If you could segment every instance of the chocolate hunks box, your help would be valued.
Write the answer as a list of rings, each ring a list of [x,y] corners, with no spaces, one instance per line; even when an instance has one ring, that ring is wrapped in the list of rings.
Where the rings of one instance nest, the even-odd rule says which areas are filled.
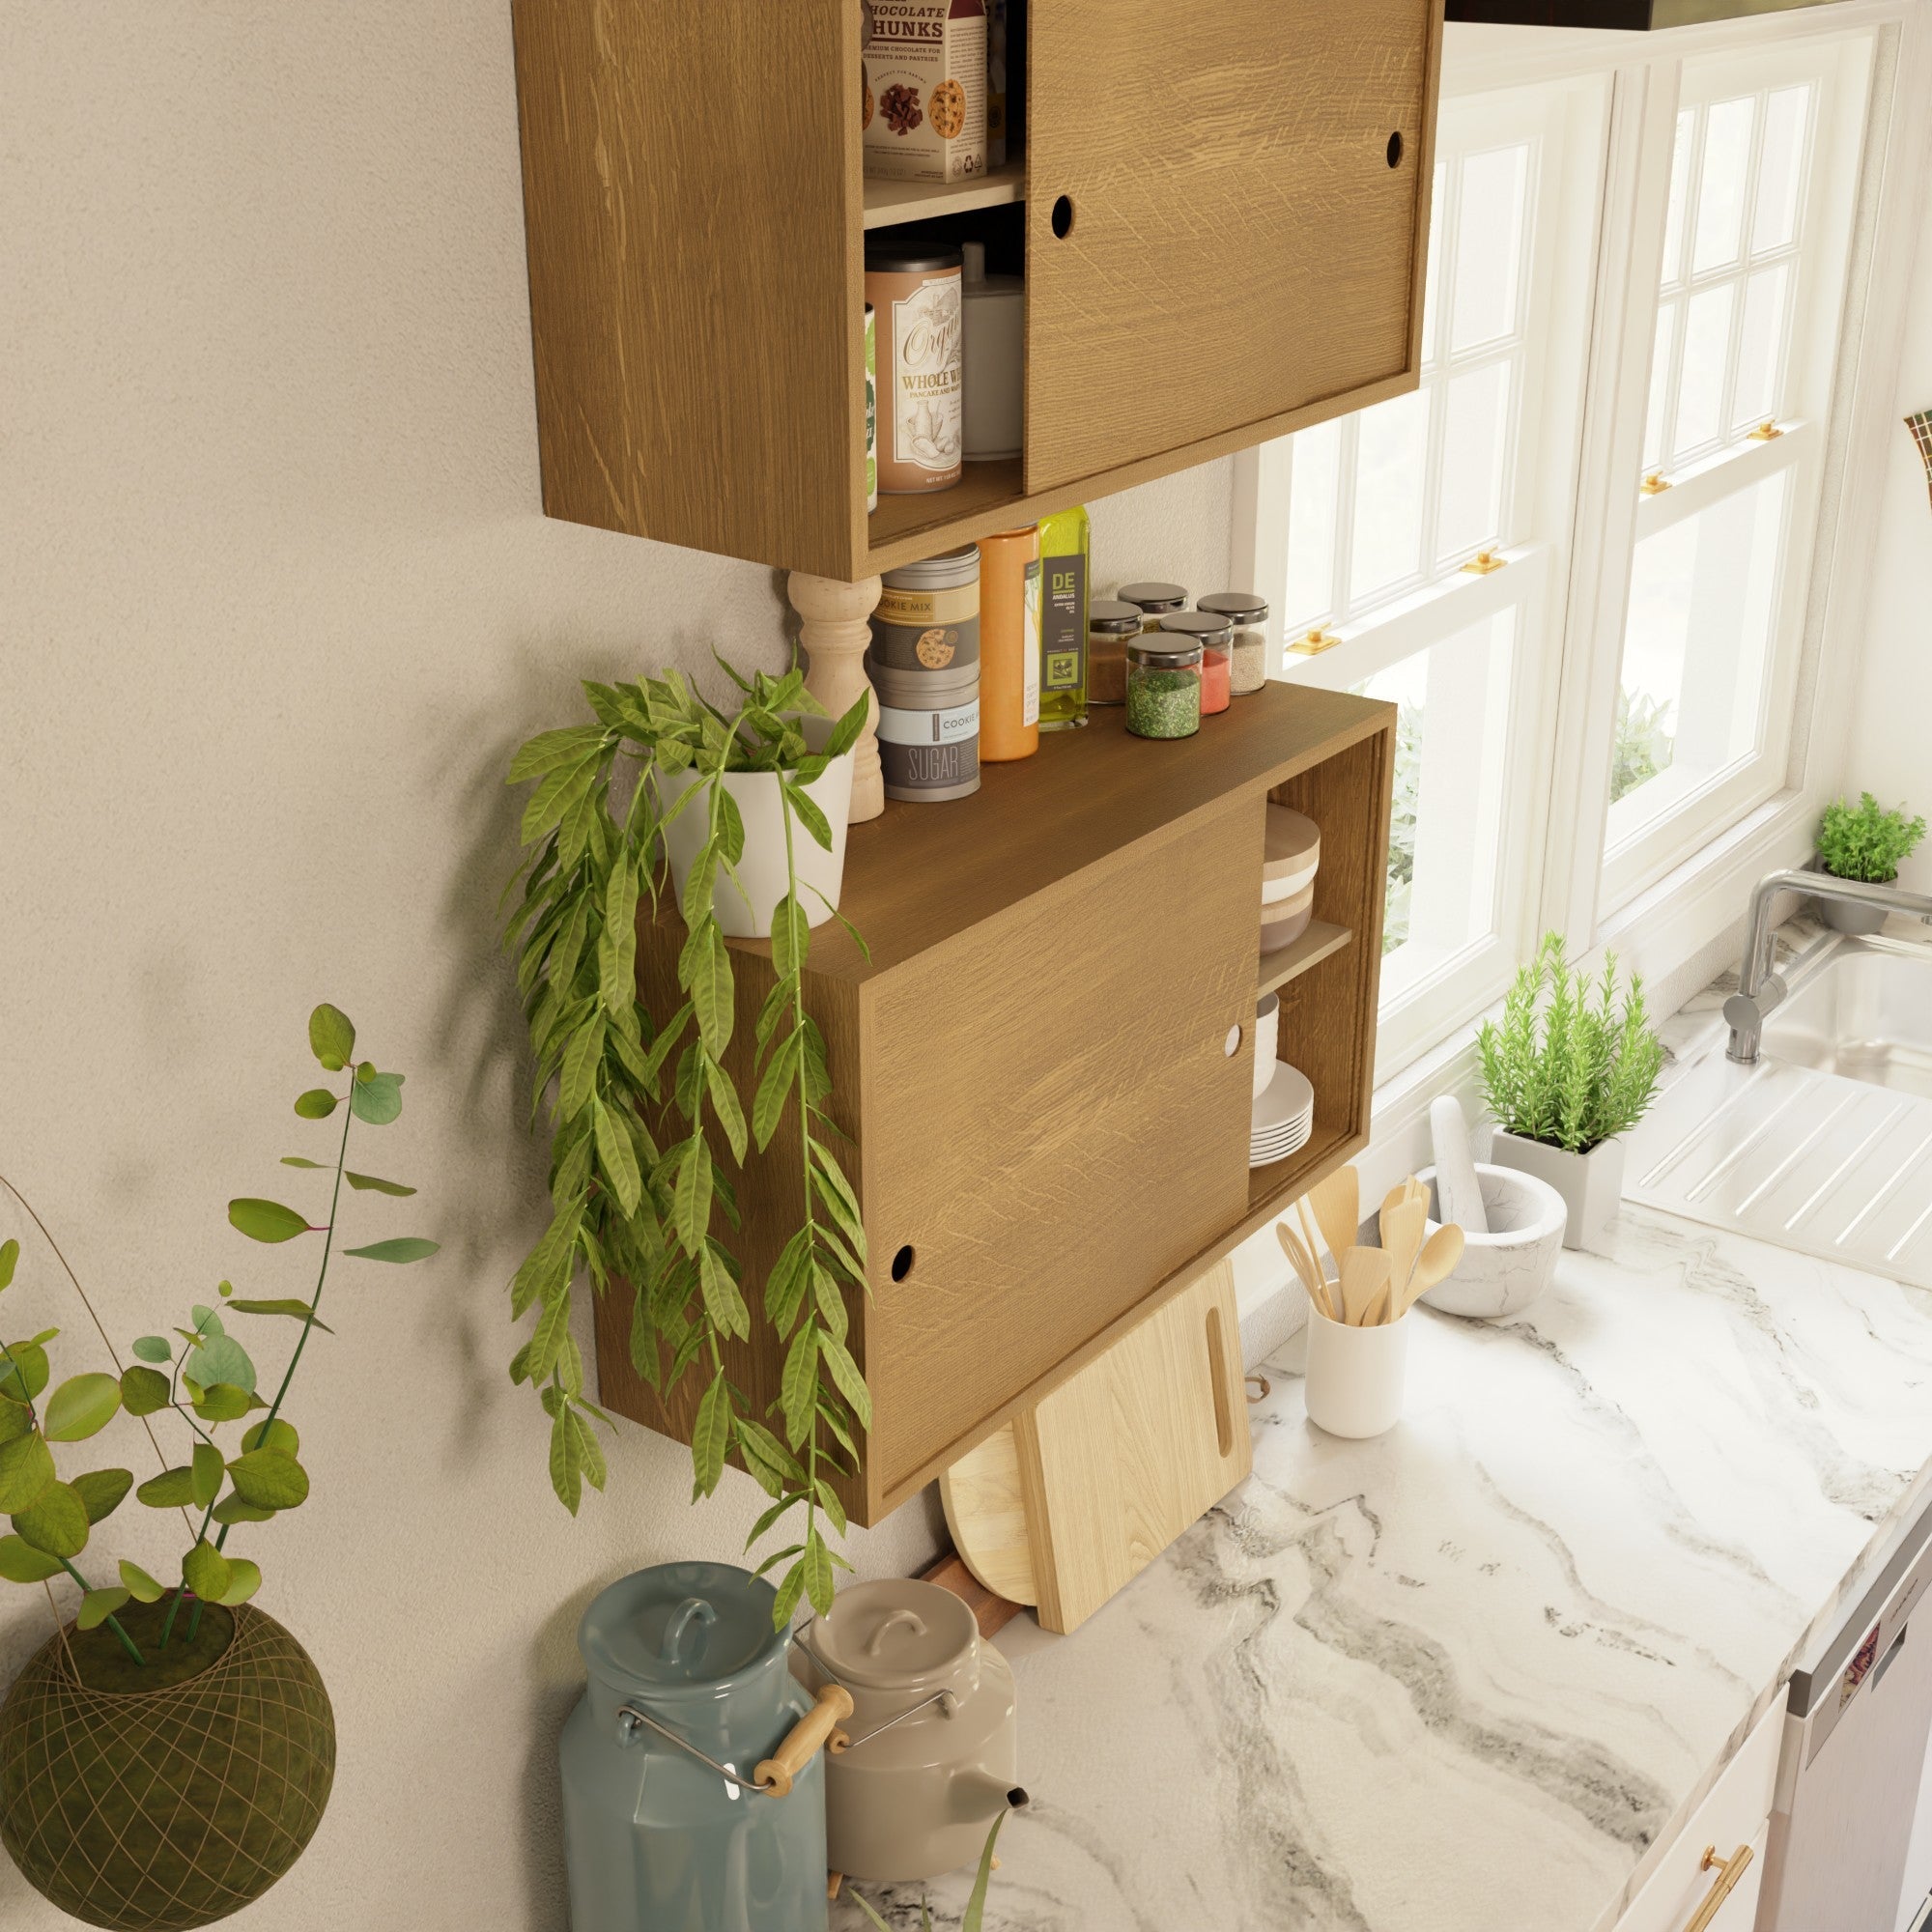
[[[864,54],[864,172],[881,179],[952,183],[983,175],[986,167],[986,24],[983,0],[870,0],[870,38]]]

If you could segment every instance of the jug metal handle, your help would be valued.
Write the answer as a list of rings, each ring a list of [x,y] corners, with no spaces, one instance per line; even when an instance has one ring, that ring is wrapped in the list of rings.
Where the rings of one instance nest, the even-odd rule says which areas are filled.
[[[742,1790],[781,1798],[789,1795],[794,1782],[818,1748],[854,1709],[850,1694],[838,1685],[828,1685],[819,1691],[812,1710],[799,1719],[772,1758],[761,1761],[749,1780],[698,1749],[696,1746],[634,1704],[624,1704],[617,1712],[620,1740],[629,1742],[639,1724],[646,1726]]]

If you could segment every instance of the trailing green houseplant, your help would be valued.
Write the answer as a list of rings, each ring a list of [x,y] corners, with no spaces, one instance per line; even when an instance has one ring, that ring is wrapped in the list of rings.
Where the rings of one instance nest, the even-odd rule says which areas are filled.
[[[347,1168],[352,1125],[384,1126],[400,1116],[402,1075],[355,1059],[355,1027],[327,1004],[310,1016],[309,1043],[322,1066],[342,1081],[302,1093],[294,1111],[310,1122],[344,1114],[333,1162],[285,1155],[282,1164],[330,1178],[327,1219],[259,1197],[231,1200],[228,1220],[242,1235],[270,1245],[321,1236],[320,1264],[308,1298],[237,1296],[228,1281],[181,1326],[136,1339],[130,1367],[80,1372],[51,1386],[54,1327],[0,1344],[0,1508],[12,1520],[0,1543],[0,1579],[43,1588],[64,1576],[82,1591],[78,1613],[22,1671],[0,1710],[0,1837],[29,1879],[57,1905],[98,1924],[135,1927],[204,1925],[260,1895],[296,1860],[319,1822],[332,1777],[334,1736],[327,1693],[299,1643],[250,1604],[263,1580],[258,1561],[227,1548],[238,1529],[247,1538],[307,1498],[310,1484],[287,1399],[314,1330],[335,1250],[342,1189],[408,1197],[413,1188]],[[95,1531],[131,1493],[148,1509],[181,1513],[185,1541],[177,1577],[165,1581],[126,1557],[104,1571],[94,1554]],[[55,1457],[101,1434],[123,1410],[141,1422],[162,1471],[136,1486],[131,1469],[112,1466],[63,1476]],[[274,1393],[230,1320],[298,1324]],[[402,1236],[343,1250],[346,1258],[408,1264],[438,1251],[436,1242]],[[0,1242],[0,1292],[12,1286],[20,1247]],[[173,1462],[156,1425],[175,1432],[185,1460]],[[69,1279],[99,1330],[93,1307],[69,1269]]]
[[[834,1151],[826,1043],[803,998],[810,915],[801,899],[795,833],[832,850],[833,830],[809,788],[856,744],[867,716],[862,699],[814,751],[799,719],[824,717],[797,670],[747,679],[725,664],[739,701],[729,712],[707,701],[675,669],[632,684],[584,684],[594,722],[541,733],[516,753],[507,782],[537,785],[522,816],[523,894],[506,925],[535,1058],[535,1103],[552,1121],[551,1222],[511,1283],[512,1318],[534,1322],[511,1363],[512,1380],[537,1389],[550,1421],[550,1476],[558,1498],[575,1514],[585,1483],[602,1490],[607,1467],[592,1426],[609,1418],[584,1397],[585,1368],[568,1326],[575,1283],[631,1295],[630,1356],[639,1376],[667,1397],[692,1375],[701,1382],[693,1433],[694,1499],[713,1492],[733,1451],[773,1499],[746,1548],[797,1510],[804,1524],[759,1570],[786,1564],[774,1614],[782,1628],[804,1596],[822,1612],[833,1601],[835,1564],[820,1520],[842,1536],[846,1519],[831,1477],[856,1465],[856,1432],[870,1426],[870,1397],[847,1343],[847,1293],[866,1286],[866,1238],[857,1198]],[[752,1081],[741,1095],[724,1062],[736,1027],[734,972],[714,897],[746,858],[746,828],[726,776],[768,773],[781,798],[786,886],[771,921],[774,985],[756,1021]],[[791,1235],[762,1284],[750,1283],[730,1237],[741,1223],[731,1171],[784,1131],[798,1136],[801,1174]],[[701,813],[703,836],[684,880],[676,1005],[652,1012],[639,999],[635,959],[638,907],[668,890],[668,830],[688,812]],[[754,1318],[769,1323],[785,1350],[781,1399],[762,1415],[725,1371],[724,1344],[749,1338]]]
[[[1823,868],[1840,879],[1889,884],[1897,878],[1899,867],[1925,837],[1928,821],[1922,816],[1908,817],[1905,806],[1883,810],[1871,792],[1863,791],[1856,808],[1848,805],[1841,796],[1826,807],[1817,836],[1817,852]]]

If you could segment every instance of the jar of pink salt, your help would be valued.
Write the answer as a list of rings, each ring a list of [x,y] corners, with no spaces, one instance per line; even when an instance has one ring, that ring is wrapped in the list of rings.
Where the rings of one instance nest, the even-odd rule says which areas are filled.
[[[1233,625],[1227,616],[1204,611],[1164,613],[1158,620],[1161,632],[1180,635],[1203,647],[1202,668],[1201,712],[1205,716],[1227,711],[1232,692]]]

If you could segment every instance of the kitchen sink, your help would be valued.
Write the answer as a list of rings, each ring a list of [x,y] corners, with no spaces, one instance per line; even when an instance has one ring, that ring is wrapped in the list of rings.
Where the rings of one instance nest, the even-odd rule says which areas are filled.
[[[1921,1286],[1932,1287],[1932,945],[1882,937],[1827,939],[1783,973],[1791,992],[1765,1019],[1760,1058],[1749,1065],[1728,1061],[1721,1029],[1667,1088],[1628,1143],[1628,1198],[1716,1227],[1731,1229]]]

